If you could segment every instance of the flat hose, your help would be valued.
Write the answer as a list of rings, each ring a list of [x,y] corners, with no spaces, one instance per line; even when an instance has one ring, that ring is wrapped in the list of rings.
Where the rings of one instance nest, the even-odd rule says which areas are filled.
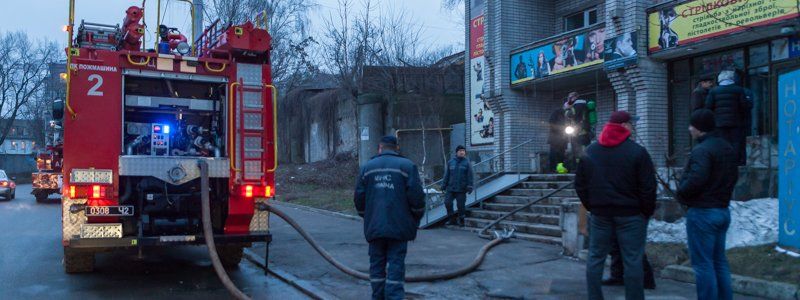
[[[217,252],[213,235],[210,213],[209,183],[208,168],[207,162],[203,160],[198,160],[198,165],[200,169],[201,179],[201,196],[202,218],[203,231],[205,242],[208,248],[209,255],[216,274],[227,290],[237,299],[243,300],[245,299],[250,300],[251,298],[239,290],[231,280],[225,270],[221,262]]]
[[[489,250],[509,238],[511,234],[503,235],[496,233],[494,239],[483,246],[480,250],[475,258],[470,264],[455,270],[442,273],[414,276],[406,276],[405,282],[427,282],[452,279],[465,275],[474,271],[480,266]],[[327,261],[335,267],[346,274],[361,280],[368,280],[370,279],[368,274],[355,270],[341,263],[335,259],[324,249],[293,219],[272,205],[267,205],[267,210],[276,215],[285,221],[292,227]]]

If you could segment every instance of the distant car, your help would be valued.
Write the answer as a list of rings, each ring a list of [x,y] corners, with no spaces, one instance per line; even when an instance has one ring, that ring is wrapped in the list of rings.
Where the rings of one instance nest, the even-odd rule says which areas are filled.
[[[12,178],[9,178],[4,170],[0,170],[0,193],[7,201],[11,200],[15,198],[15,193],[16,185]]]

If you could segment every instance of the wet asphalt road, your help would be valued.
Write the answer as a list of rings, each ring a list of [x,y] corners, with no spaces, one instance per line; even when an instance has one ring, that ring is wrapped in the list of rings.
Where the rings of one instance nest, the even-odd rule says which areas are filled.
[[[231,298],[217,278],[207,256],[206,247],[188,246],[145,250],[143,259],[139,259],[136,251],[102,253],[97,255],[95,273],[72,275],[64,273],[61,263],[62,255],[60,217],[60,201],[51,195],[52,203],[38,204],[30,193],[30,185],[19,185],[16,191],[16,199],[9,201],[0,199],[0,299],[220,299]],[[265,276],[263,271],[244,259],[239,268],[230,273],[232,280],[247,294],[256,299],[308,299],[302,293],[276,278]]]

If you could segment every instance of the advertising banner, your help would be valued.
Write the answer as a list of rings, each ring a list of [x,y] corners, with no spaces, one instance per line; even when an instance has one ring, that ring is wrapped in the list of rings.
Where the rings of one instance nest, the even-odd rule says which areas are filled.
[[[800,211],[800,203],[796,200],[800,194],[800,168],[798,168],[798,147],[800,147],[800,122],[798,122],[798,100],[800,100],[800,69],[791,72],[779,75],[778,84],[778,159],[779,173],[778,177],[779,217],[779,245],[783,247],[792,247],[800,250]]]
[[[797,0],[696,0],[648,13],[648,48],[650,52],[654,52],[689,44],[709,38],[746,30],[752,27],[768,24],[797,17],[800,5]]]
[[[605,28],[601,28],[573,36],[517,53],[512,53],[510,62],[511,84],[523,83],[528,81],[603,63],[605,32]]]
[[[637,32],[630,32],[605,40],[604,51],[604,70],[611,71],[637,64],[638,59],[637,46]]]
[[[469,130],[471,145],[482,145],[494,143],[494,114],[486,103],[484,98],[485,92],[484,71],[486,68],[485,53],[484,14],[485,0],[471,0],[471,16],[469,32],[470,74],[470,90],[467,96],[470,100],[470,126]]]

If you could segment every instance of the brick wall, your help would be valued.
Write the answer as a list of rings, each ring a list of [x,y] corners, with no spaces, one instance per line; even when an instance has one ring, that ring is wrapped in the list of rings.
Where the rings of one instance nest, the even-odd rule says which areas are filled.
[[[509,54],[511,50],[526,44],[562,33],[564,16],[597,6],[599,21],[606,23],[606,35],[610,37],[626,32],[637,31],[640,57],[638,65],[623,72],[599,72],[596,80],[587,83],[585,89],[578,89],[578,93],[589,93],[596,94],[598,106],[598,133],[612,111],[619,109],[631,111],[642,118],[637,127],[637,141],[648,149],[657,164],[662,165],[669,148],[666,142],[669,138],[667,69],[665,63],[646,58],[646,8],[654,4],[652,0],[487,0],[486,12],[486,48],[487,70],[486,77],[488,102],[495,114],[495,143],[487,146],[470,147],[470,151],[488,151],[499,153],[532,139],[535,141],[504,157],[506,166],[529,164],[534,153],[547,150],[546,138],[548,129],[547,120],[551,112],[560,105],[568,91],[549,88],[548,82],[533,83],[523,88],[510,88]],[[469,90],[469,70],[465,68],[466,89]],[[469,20],[465,20],[465,30],[469,29]],[[469,13],[470,4],[467,0],[467,17]],[[465,43],[469,44],[468,31]],[[469,100],[465,98],[468,112]]]
[[[615,13],[606,13],[606,31],[608,38],[627,32],[638,31],[638,41],[639,62],[637,66],[628,69],[623,72],[612,72],[608,74],[612,84],[617,92],[619,109],[633,112],[641,118],[637,128],[637,141],[648,149],[655,163],[660,166],[665,165],[665,157],[668,153],[669,127],[668,87],[667,68],[665,63],[647,57],[646,40],[647,20],[646,9],[653,4],[653,0],[609,0],[605,2],[606,11]]]

